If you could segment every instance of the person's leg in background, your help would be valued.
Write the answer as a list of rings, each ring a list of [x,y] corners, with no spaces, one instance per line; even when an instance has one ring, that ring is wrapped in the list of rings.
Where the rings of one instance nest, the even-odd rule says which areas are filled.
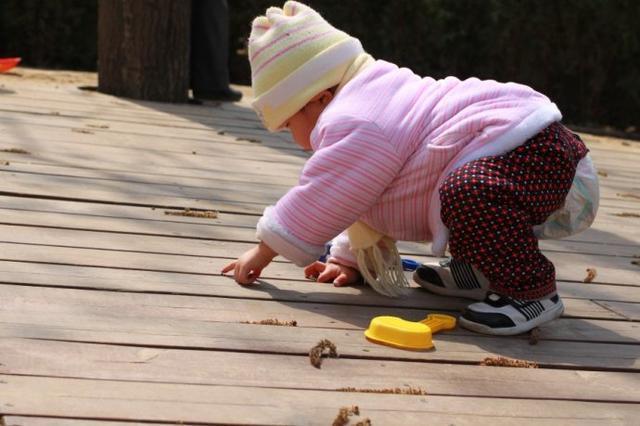
[[[239,92],[230,88],[229,83],[228,55],[229,35],[229,15],[227,0],[192,0],[191,41],[191,86],[194,98],[206,100],[229,101],[239,101],[243,95]]]

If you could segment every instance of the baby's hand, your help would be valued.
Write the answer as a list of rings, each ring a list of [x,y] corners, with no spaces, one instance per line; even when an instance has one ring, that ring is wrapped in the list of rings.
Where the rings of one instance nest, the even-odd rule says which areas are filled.
[[[253,283],[260,275],[263,269],[270,263],[277,253],[261,241],[258,245],[246,252],[235,261],[228,264],[220,272],[224,274],[232,270],[234,278],[239,284],[247,285]]]
[[[304,271],[306,278],[314,277],[317,282],[333,282],[334,286],[339,287],[344,286],[358,282],[361,278],[360,272],[356,269],[343,265],[335,263],[325,263],[317,261],[306,267]]]

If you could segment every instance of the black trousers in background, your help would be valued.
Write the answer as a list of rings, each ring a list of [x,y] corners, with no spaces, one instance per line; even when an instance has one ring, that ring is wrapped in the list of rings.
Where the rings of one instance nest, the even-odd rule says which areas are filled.
[[[227,0],[192,0],[191,39],[191,86],[195,97],[202,96],[212,92],[229,90],[228,52],[229,48],[229,14]]]

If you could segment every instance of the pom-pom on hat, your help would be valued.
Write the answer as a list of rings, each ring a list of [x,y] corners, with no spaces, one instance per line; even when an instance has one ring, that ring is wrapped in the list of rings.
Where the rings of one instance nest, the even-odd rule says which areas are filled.
[[[287,1],[282,8],[272,7],[266,11],[266,15],[254,18],[248,48],[252,74],[252,83],[255,99],[252,105],[262,119],[267,129],[271,131],[279,130],[287,120],[302,108],[315,95],[340,83],[347,70],[358,56],[364,53],[361,43],[356,39],[332,26],[310,7],[295,1]]]

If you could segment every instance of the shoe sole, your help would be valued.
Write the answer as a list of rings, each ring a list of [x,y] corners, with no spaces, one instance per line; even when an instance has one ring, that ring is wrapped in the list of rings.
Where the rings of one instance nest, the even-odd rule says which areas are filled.
[[[458,297],[480,301],[484,300],[488,289],[459,290],[452,290],[445,287],[442,287],[421,279],[415,271],[413,277],[413,281],[426,290],[432,293],[443,296],[450,297]]]
[[[513,327],[494,328],[478,323],[470,321],[461,316],[458,319],[459,324],[466,329],[483,334],[503,336],[521,334],[529,331],[534,328],[556,319],[562,315],[564,311],[564,306],[561,300],[559,300],[558,304],[552,309],[548,311],[551,316],[547,315],[543,315],[525,323],[517,325]]]

